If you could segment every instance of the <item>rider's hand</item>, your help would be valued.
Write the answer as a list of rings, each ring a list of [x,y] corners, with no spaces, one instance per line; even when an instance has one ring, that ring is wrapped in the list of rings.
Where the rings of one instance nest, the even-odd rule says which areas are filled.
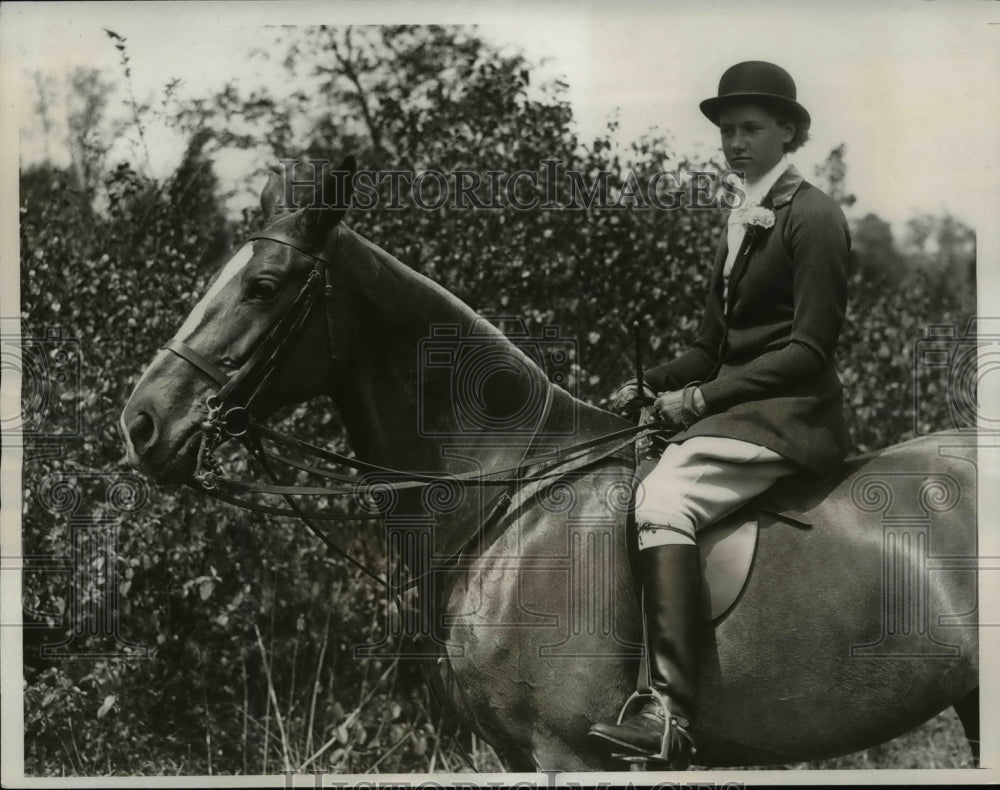
[[[661,393],[653,403],[652,410],[654,417],[660,422],[671,428],[682,429],[690,426],[706,412],[706,404],[699,388],[690,386],[687,405],[685,408],[685,390],[678,390]]]
[[[661,423],[670,428],[679,429],[684,427],[682,416],[682,390],[675,390],[662,393],[656,398],[652,408],[654,417]]]
[[[608,409],[613,412],[621,414],[627,413],[632,402],[640,398],[636,380],[630,379],[621,386],[610,398],[608,404]],[[645,384],[643,396],[649,399],[655,398],[655,392]]]

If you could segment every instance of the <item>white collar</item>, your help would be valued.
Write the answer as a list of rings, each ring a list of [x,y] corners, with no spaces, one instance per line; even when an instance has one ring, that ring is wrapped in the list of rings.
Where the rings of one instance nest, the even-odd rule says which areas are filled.
[[[759,204],[789,166],[787,155],[783,155],[776,165],[755,182],[745,182],[743,187],[747,197],[747,201]]]

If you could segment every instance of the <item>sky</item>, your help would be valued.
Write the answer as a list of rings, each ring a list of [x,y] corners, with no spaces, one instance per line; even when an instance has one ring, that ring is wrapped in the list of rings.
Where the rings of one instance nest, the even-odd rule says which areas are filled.
[[[106,69],[110,77],[120,77],[119,55],[102,30],[108,26],[128,39],[134,89],[139,100],[160,98],[164,84],[175,77],[183,80],[182,92],[204,93],[234,77],[281,87],[280,77],[247,58],[248,49],[267,40],[266,24],[426,22],[477,24],[485,37],[540,64],[535,80],[560,77],[566,81],[578,128],[585,139],[601,131],[610,118],[618,118],[620,140],[626,143],[649,131],[669,132],[676,152],[692,155],[717,151],[717,131],[698,111],[698,101],[715,94],[720,74],[736,61],[758,59],[778,62],[795,76],[800,100],[813,115],[812,140],[791,158],[807,178],[836,144],[845,143],[849,187],[860,199],[851,214],[873,212],[897,224],[919,212],[950,213],[975,226],[997,175],[993,145],[1000,132],[1000,5],[992,3],[828,3],[824,4],[700,2],[628,3],[487,2],[474,4],[374,3],[194,3],[6,5],[0,18],[4,66],[21,71],[20,114],[29,121],[34,95],[29,73],[37,69],[58,76],[81,64]],[[168,173],[179,156],[182,142],[155,128],[148,140],[154,172]],[[249,167],[236,156],[217,164],[220,177],[236,181]],[[24,137],[21,155],[25,163],[41,156],[40,142]]]

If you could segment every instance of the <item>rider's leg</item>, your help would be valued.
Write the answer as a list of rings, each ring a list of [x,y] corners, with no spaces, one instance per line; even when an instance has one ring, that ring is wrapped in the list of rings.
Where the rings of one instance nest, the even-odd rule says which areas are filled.
[[[700,593],[700,558],[695,536],[697,530],[714,522],[772,485],[778,479],[798,470],[793,463],[767,448],[741,441],[714,437],[696,437],[679,444],[670,444],[653,472],[642,482],[637,493],[636,518],[639,529],[639,581],[641,585],[648,674],[646,686],[630,702],[647,698],[647,703],[631,716],[628,702],[619,724],[594,724],[590,733],[615,745],[623,755],[663,760],[676,769],[688,766],[693,748],[690,732],[695,716],[698,641],[701,618]]]

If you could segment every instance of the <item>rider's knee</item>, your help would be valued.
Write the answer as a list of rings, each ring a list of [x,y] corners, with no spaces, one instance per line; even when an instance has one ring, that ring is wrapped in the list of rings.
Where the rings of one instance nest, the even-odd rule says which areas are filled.
[[[678,517],[673,518],[668,521],[659,516],[645,520],[639,518],[637,512],[638,540],[638,546],[640,550],[666,545],[696,545],[694,526],[688,520]]]

